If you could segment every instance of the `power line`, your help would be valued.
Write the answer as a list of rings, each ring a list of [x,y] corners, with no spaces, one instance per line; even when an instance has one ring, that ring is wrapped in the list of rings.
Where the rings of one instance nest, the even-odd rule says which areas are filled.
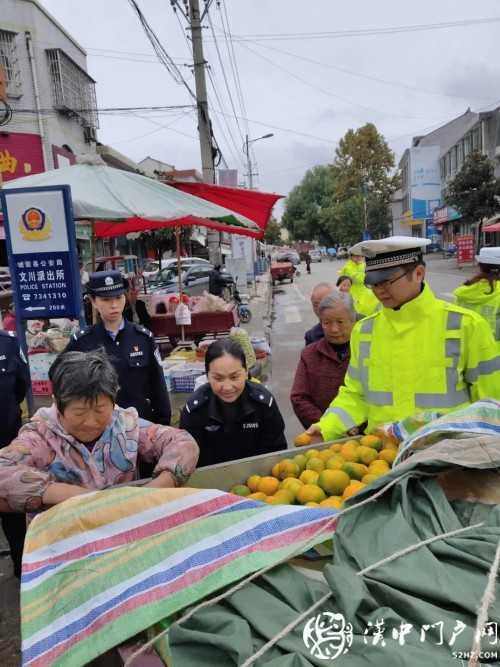
[[[416,32],[473,26],[500,22],[500,17],[486,17],[478,19],[467,19],[461,20],[427,24],[421,24],[360,29],[348,29],[336,31],[322,32],[275,33],[239,35],[233,36],[233,40],[237,42],[248,41],[272,41],[295,40],[320,39],[335,39],[349,37],[358,37],[395,34],[411,32]]]
[[[221,14],[221,20],[226,44],[236,86],[241,112],[243,116],[247,115],[246,107],[243,94],[236,55],[232,39],[232,37],[227,10],[226,3],[222,1],[223,12],[224,10],[224,16]],[[227,33],[224,24],[224,17],[226,21]],[[247,134],[248,132],[248,122],[247,124]],[[220,10],[220,4],[219,6],[219,12]]]
[[[265,61],[299,81],[305,85],[326,95],[344,102],[349,105],[356,106],[369,112],[382,113],[398,118],[411,119],[417,119],[420,117],[389,112],[364,105],[332,92],[308,81],[269,58],[251,48],[247,43],[240,43],[239,45]]]
[[[253,44],[255,45],[275,52],[284,54],[302,61],[306,62],[337,71],[341,73],[371,81],[405,89],[417,92],[422,92],[427,94],[452,98],[468,100],[470,96],[465,96],[448,94],[433,90],[415,86],[401,82],[388,80],[383,78],[358,72],[327,63],[326,63],[282,49],[277,48],[254,40]],[[486,98],[474,98],[483,100]]]
[[[273,124],[239,116],[239,120],[246,120],[252,124],[269,128],[292,134],[298,136],[309,138],[325,143],[336,145],[338,141],[303,132],[289,128],[286,128],[282,126],[278,126]],[[216,109],[212,109],[218,114],[223,115],[230,116],[230,115]]]
[[[184,112],[175,117],[171,122],[165,125],[159,126],[158,128],[146,133],[133,137],[126,138],[119,140],[113,140],[112,144],[115,145],[116,144],[129,143],[152,135],[165,130],[171,129],[172,125],[185,118],[190,114]]]
[[[240,152],[236,142],[227,118],[231,114],[226,114],[222,113],[222,119],[226,126],[231,142],[228,141],[223,131],[223,133],[225,140],[233,154],[233,158],[236,157],[236,164],[239,160],[243,165],[242,157],[240,157]],[[221,111],[224,109],[221,99],[214,81],[211,69],[207,68],[209,79]],[[211,103],[210,107],[212,110],[217,111],[217,109]],[[216,119],[218,122],[218,118],[216,115]]]
[[[213,36],[217,54],[219,62],[223,76],[227,92],[230,102],[234,117],[242,142],[244,141],[243,136],[240,125],[239,126],[238,116],[229,84],[224,66],[215,32],[211,18],[210,14],[207,14],[210,27]]]
[[[115,107],[73,108],[68,110],[68,113],[94,113],[114,115],[124,115],[138,111],[145,112],[161,112],[163,113],[185,109],[193,109],[193,105],[171,105],[169,106],[146,106],[124,107]],[[12,107],[15,114],[19,113],[57,115],[62,111],[54,107],[50,107],[37,109],[31,108],[24,108]]]
[[[159,40],[157,36],[145,18],[135,0],[129,0],[130,4],[136,13],[147,37],[160,61],[165,67],[176,83],[184,85],[191,97],[196,101],[196,96],[184,78],[181,72],[173,60],[169,55]]]

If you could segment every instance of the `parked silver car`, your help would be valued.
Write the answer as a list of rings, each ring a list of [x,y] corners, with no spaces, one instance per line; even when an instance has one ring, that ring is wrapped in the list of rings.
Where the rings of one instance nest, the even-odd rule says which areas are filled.
[[[201,264],[197,264],[187,267],[181,267],[181,276],[183,292],[191,296],[197,296],[208,290],[209,284],[209,276],[214,267],[208,261]],[[159,294],[174,293],[178,292],[178,277],[177,266],[171,266],[170,268],[162,269],[158,274],[155,280],[149,283],[148,291],[155,294]],[[229,288],[233,281],[231,274],[223,267],[221,273],[226,280]]]

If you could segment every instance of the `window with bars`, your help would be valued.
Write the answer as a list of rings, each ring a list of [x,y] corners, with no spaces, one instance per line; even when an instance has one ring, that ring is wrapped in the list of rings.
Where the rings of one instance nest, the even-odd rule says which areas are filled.
[[[4,30],[0,30],[0,63],[5,71],[7,83],[7,94],[17,96],[22,93],[21,76],[19,62],[16,45],[16,33]]]
[[[98,119],[94,80],[65,54],[61,49],[49,49],[46,51],[48,59],[54,105],[59,110],[73,113],[82,119],[83,124],[94,128],[98,128]]]

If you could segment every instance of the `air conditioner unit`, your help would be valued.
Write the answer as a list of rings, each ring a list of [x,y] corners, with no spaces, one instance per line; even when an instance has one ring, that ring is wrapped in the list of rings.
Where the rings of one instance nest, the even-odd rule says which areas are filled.
[[[84,135],[84,139],[86,143],[96,142],[97,141],[96,130],[94,127],[90,126],[84,126],[83,129]]]

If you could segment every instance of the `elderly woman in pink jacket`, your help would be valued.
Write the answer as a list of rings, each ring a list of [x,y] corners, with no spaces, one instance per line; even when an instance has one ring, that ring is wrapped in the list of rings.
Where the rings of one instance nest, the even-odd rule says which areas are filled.
[[[8,447],[0,450],[0,511],[34,512],[57,504],[73,496],[137,479],[138,459],[156,463],[149,487],[174,487],[184,484],[195,468],[199,453],[198,446],[190,434],[185,431],[152,423],[139,418],[135,408],[124,409],[114,404],[118,389],[118,378],[104,351],[70,352],[61,354],[52,365],[49,376],[53,386],[54,404],[49,408],[39,409]]]

